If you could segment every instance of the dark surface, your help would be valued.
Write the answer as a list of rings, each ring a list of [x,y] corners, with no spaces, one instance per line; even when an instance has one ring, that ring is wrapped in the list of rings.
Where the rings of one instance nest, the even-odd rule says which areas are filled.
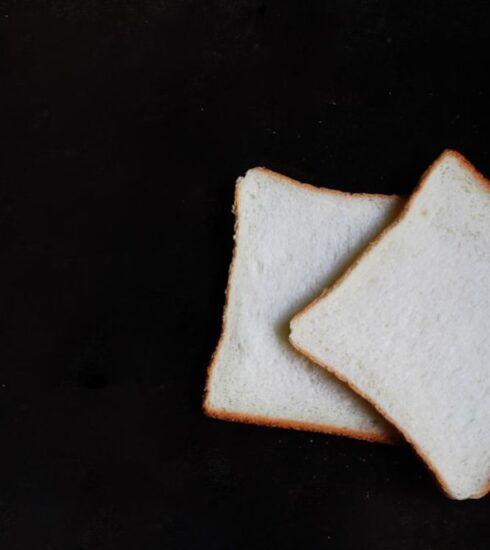
[[[255,548],[488,549],[490,537],[490,499],[455,503],[445,498],[411,450],[364,443],[329,436],[230,424],[203,417],[200,407],[207,363],[218,339],[232,239],[231,205],[235,178],[253,165],[264,165],[299,179],[352,191],[406,193],[445,146],[459,149],[485,173],[490,175],[488,2],[392,2],[349,0],[306,2],[209,1],[5,1],[0,2],[0,73],[1,145],[0,240],[2,283],[0,310],[0,549],[158,549],[175,548],[244,549]]]

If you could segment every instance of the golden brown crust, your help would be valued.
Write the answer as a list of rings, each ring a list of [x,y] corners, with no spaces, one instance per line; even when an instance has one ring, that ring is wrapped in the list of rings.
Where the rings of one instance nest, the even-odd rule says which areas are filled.
[[[299,188],[306,189],[323,194],[332,194],[345,197],[348,196],[355,198],[364,198],[368,199],[375,198],[385,198],[395,195],[388,195],[376,193],[354,193],[328,188],[317,187],[308,183],[300,182],[289,177],[275,172],[265,167],[257,167],[253,170],[257,170],[282,180]]]
[[[367,257],[383,238],[404,219],[421,191],[424,187],[430,175],[439,164],[448,156],[455,158],[468,170],[472,173],[485,188],[490,192],[490,183],[461,153],[447,148],[429,167],[423,174],[417,186],[398,216],[395,221],[388,225],[360,254],[344,273],[331,286],[326,289],[314,300],[294,316],[291,323],[296,321],[318,302],[332,292],[347,279],[352,272],[363,258]],[[347,385],[356,393],[372,405],[390,424],[394,426],[414,449],[436,479],[444,493],[450,498],[455,498],[451,494],[447,483],[428,458],[424,452],[397,422],[392,419],[390,415],[352,382],[339,373],[334,367],[323,362],[290,340],[292,346],[314,363],[325,369]],[[490,490],[490,479],[483,492],[470,498],[480,498],[486,495]]]
[[[490,181],[480,172],[476,168],[473,164],[469,161],[459,152],[454,150],[446,149],[441,156],[441,158],[445,155],[452,156],[458,160],[468,171],[472,173],[475,178],[477,178],[482,185],[490,190]]]
[[[222,327],[220,337],[217,345],[212,355],[207,371],[207,378],[205,388],[205,393],[203,403],[203,411],[211,410],[208,404],[208,399],[211,380],[217,357],[223,343],[227,324],[227,315],[230,289],[232,285],[232,280],[234,273],[234,266],[236,259],[238,247],[239,231],[239,183],[240,179],[238,179],[235,188],[234,201],[232,210],[235,216],[235,227],[234,225],[235,242],[232,255],[232,259],[230,263],[227,286],[225,292],[225,301],[224,310],[222,318]]]
[[[203,412],[209,416],[225,420],[236,421],[261,425],[320,432],[346,436],[369,441],[388,443],[395,443],[397,439],[388,435],[344,429],[340,429],[336,427],[297,421],[272,418],[216,410],[209,405],[209,394],[212,375],[215,367],[216,361],[225,337],[227,325],[227,315],[230,289],[231,290],[237,251],[239,247],[239,182],[241,178],[238,178],[235,190],[233,209],[235,216],[235,244],[229,270],[229,274],[225,297],[226,295],[222,324],[221,334],[216,348],[212,355],[207,372],[207,378],[203,403]],[[390,196],[378,194],[348,193],[326,188],[319,188],[306,183],[302,183],[263,167],[257,167],[255,169],[300,188],[306,189],[320,193],[325,193],[360,198],[387,198]]]
[[[265,426],[275,428],[282,428],[321,433],[348,437],[365,441],[390,444],[396,445],[400,440],[385,434],[370,432],[366,432],[359,430],[344,429],[328,425],[291,420],[279,419],[258,415],[244,414],[236,412],[235,413],[212,408],[204,404],[203,411],[207,416],[217,419]]]

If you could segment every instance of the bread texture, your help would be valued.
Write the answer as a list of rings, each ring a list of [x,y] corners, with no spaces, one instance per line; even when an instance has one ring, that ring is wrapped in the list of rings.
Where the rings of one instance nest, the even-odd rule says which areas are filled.
[[[488,492],[490,476],[490,341],[488,334],[490,320],[490,184],[464,157],[453,151],[445,151],[426,173],[397,220],[382,233],[335,284],[292,319],[290,339],[292,344],[309,358],[336,375],[369,401],[394,425],[401,431],[433,472],[446,494],[455,499],[479,498]]]
[[[234,210],[236,218],[234,254],[230,270],[221,338],[209,366],[204,408],[207,415],[223,419],[280,427],[332,433],[373,441],[393,441],[399,436],[374,409],[337,379],[311,363],[295,350],[288,341],[289,321],[294,313],[313,299],[326,285],[331,284],[353,259],[399,212],[402,202],[398,197],[352,194],[318,188],[300,183],[263,168],[254,168],[237,181]]]

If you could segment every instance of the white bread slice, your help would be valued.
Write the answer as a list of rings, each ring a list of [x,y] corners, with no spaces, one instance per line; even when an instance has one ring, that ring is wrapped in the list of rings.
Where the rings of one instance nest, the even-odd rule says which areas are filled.
[[[245,177],[237,181],[234,210],[236,215],[235,252],[230,271],[221,339],[210,364],[204,406],[205,413],[217,418],[281,427],[333,433],[369,440],[387,441],[400,438],[374,409],[343,384],[308,361],[293,349],[288,340],[290,318],[293,313],[313,299],[326,285],[331,283],[348,264],[400,210],[401,200],[397,197],[348,194],[302,184],[263,168],[248,170]]]
[[[429,169],[398,219],[376,239],[338,282],[292,320],[290,340],[296,348],[347,383],[368,400],[405,435],[433,472],[448,496],[457,499],[481,497],[489,491],[490,471],[490,185],[458,152],[446,151]]]

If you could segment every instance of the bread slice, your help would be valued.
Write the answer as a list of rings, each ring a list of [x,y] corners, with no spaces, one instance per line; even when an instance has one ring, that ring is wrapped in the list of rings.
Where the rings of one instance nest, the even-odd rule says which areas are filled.
[[[454,499],[477,498],[489,492],[490,473],[490,184],[458,152],[446,151],[429,169],[398,219],[376,239],[337,283],[292,319],[290,340],[296,348],[347,383],[370,402],[405,435],[436,476],[445,492]]]
[[[368,440],[387,441],[393,439],[394,431],[375,410],[334,377],[313,365],[293,349],[288,340],[290,317],[313,298],[327,285],[331,283],[353,258],[399,211],[402,201],[396,197],[357,195],[317,188],[297,182],[263,168],[248,170],[245,177],[237,181],[234,210],[236,217],[235,251],[230,271],[222,334],[209,368],[204,410],[208,415],[223,419],[281,427],[335,433]]]

